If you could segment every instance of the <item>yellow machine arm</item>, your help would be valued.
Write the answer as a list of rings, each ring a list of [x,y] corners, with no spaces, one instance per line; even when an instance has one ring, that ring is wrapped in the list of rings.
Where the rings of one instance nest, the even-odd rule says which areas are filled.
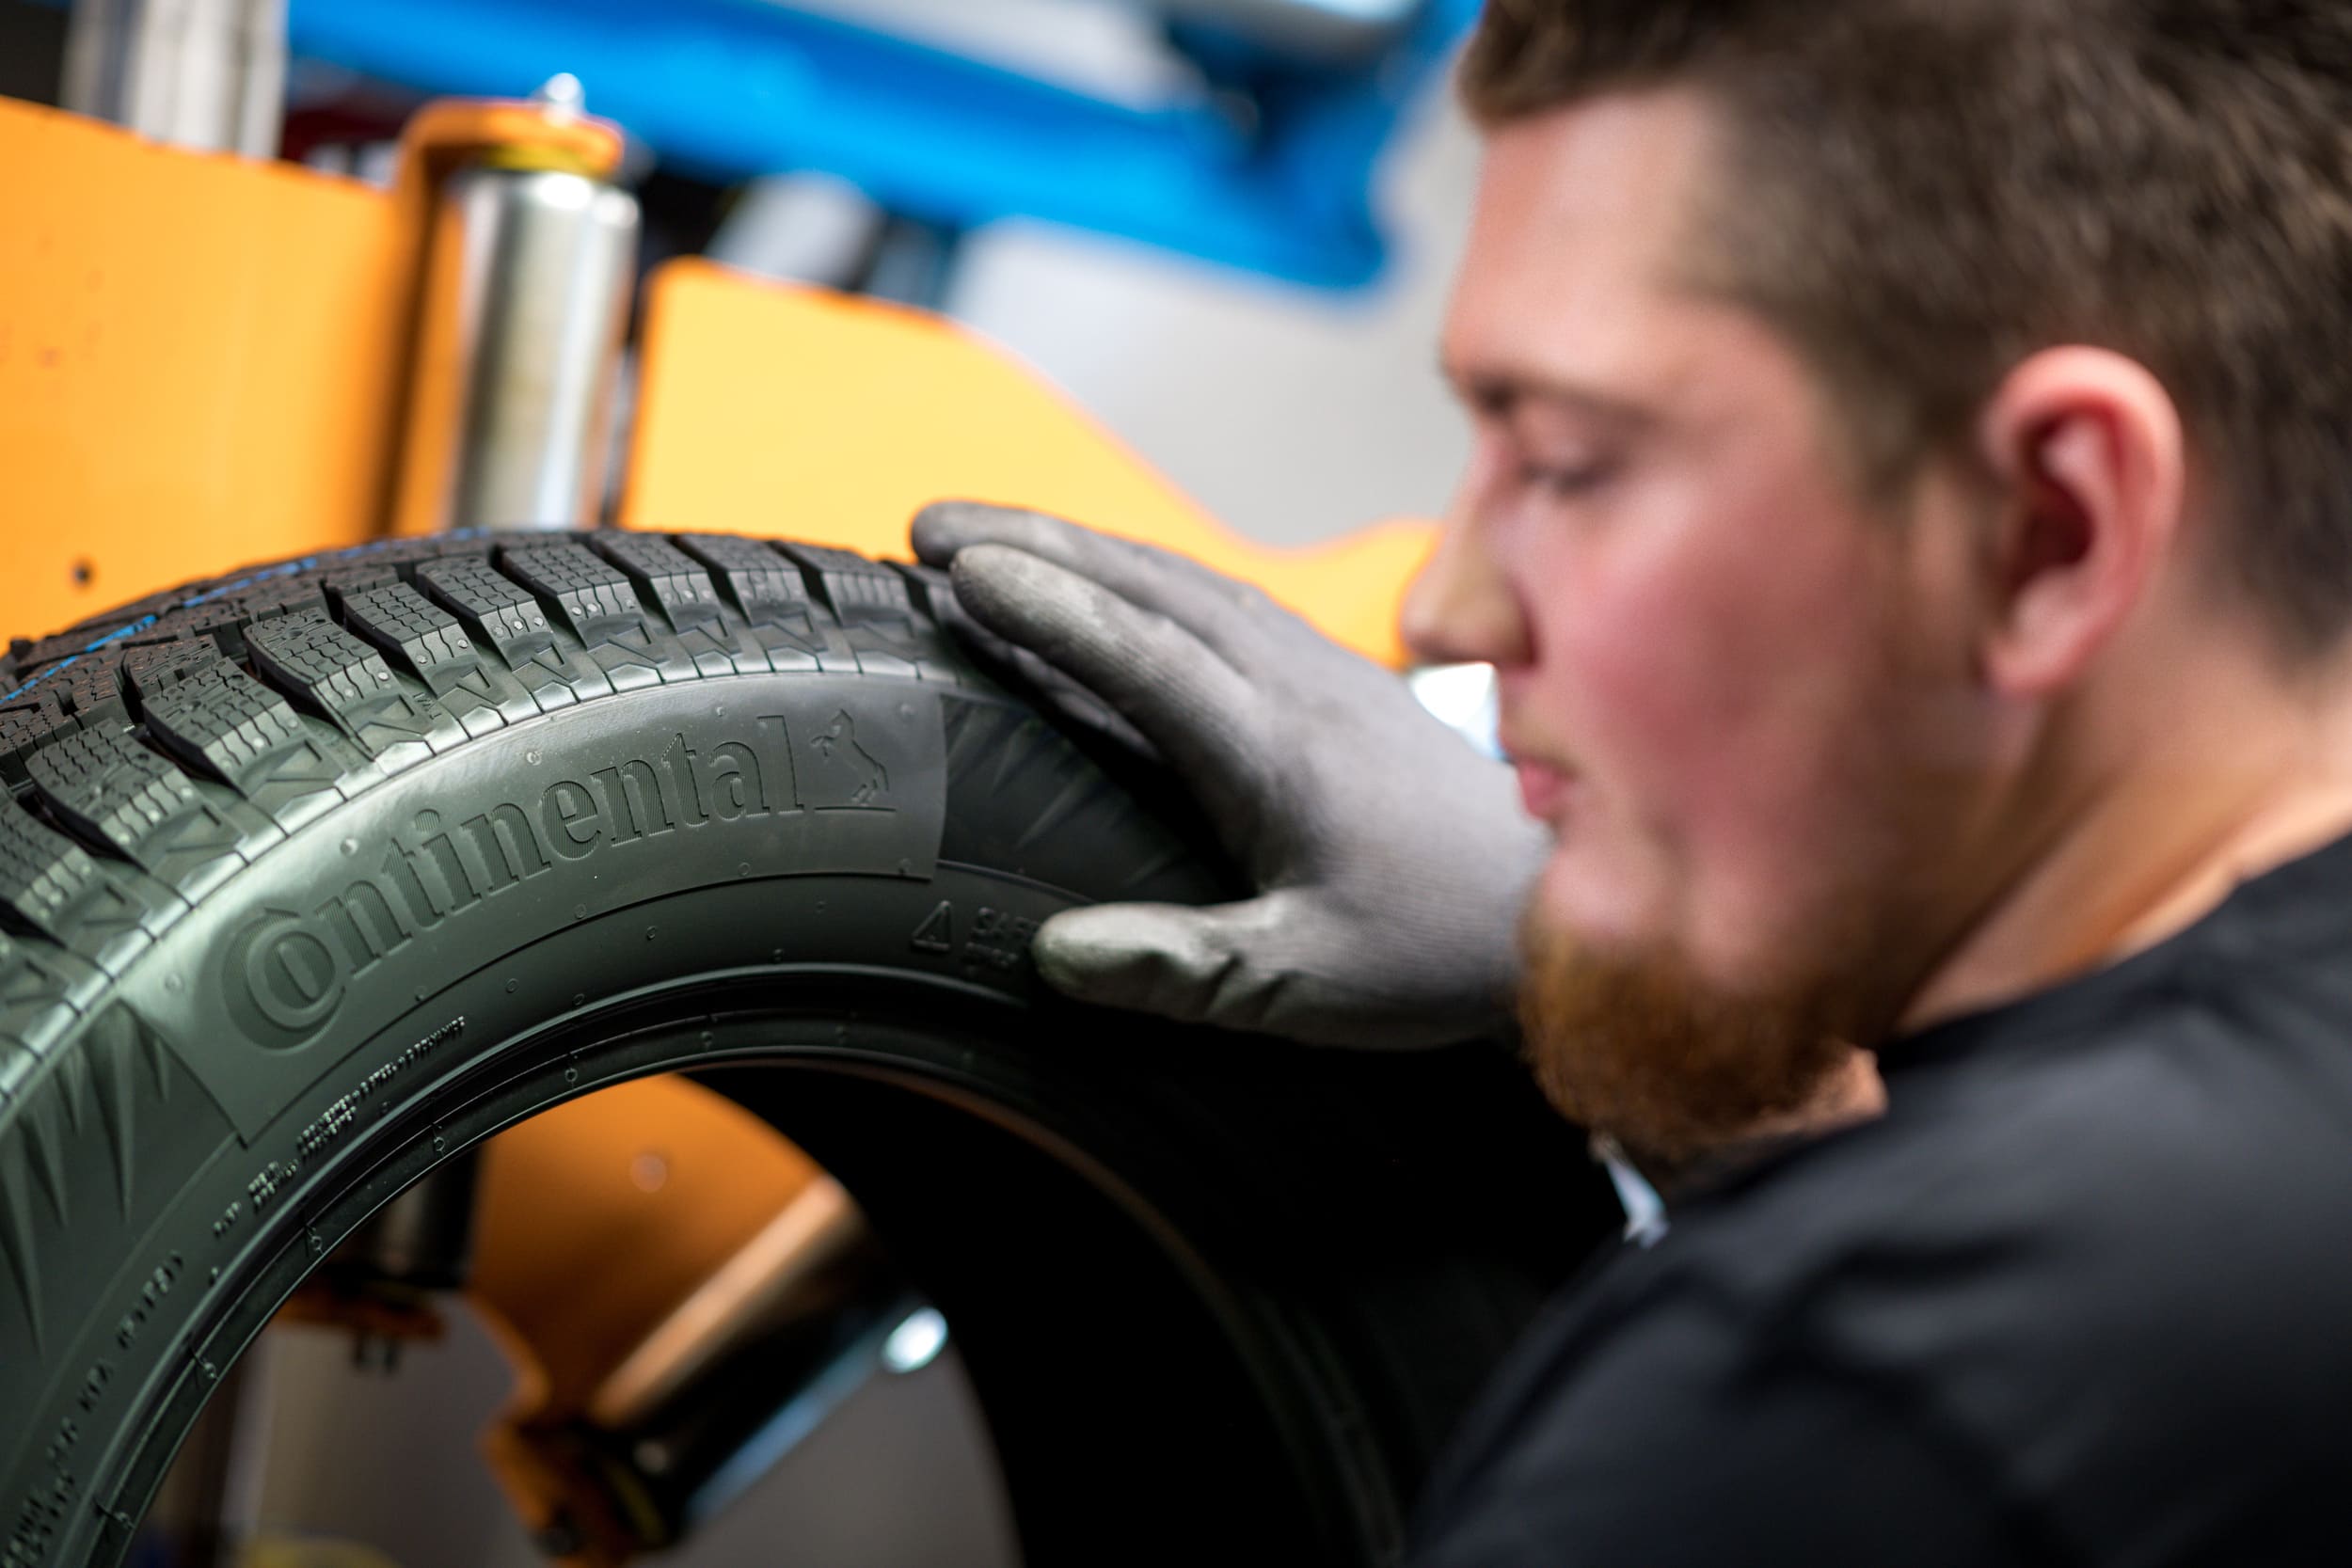
[[[0,99],[0,620],[17,633],[43,633],[139,594],[247,562],[354,544],[388,528],[411,362],[410,335],[432,178],[449,149],[549,135],[543,118],[518,104],[434,104],[412,125],[392,192],[296,167],[165,148],[87,119]],[[1022,364],[950,324],[919,312],[747,277],[691,260],[663,266],[650,279],[634,444],[619,511],[621,526],[756,532],[902,557],[906,519],[925,501],[952,496],[1031,505],[1181,550],[1261,585],[1349,645],[1393,664],[1395,603],[1429,545],[1425,527],[1392,524],[1307,551],[1276,551],[1232,535]],[[561,150],[594,161],[609,130],[586,120]]]

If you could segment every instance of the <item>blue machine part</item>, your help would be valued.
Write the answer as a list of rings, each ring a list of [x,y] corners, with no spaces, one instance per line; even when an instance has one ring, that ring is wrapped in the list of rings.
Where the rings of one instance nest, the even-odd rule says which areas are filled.
[[[289,31],[294,53],[429,93],[521,97],[560,71],[582,81],[593,111],[616,120],[675,171],[717,182],[812,170],[845,178],[885,210],[955,231],[1018,215],[1108,233],[1308,286],[1345,290],[1371,282],[1382,270],[1386,246],[1369,198],[1374,164],[1404,112],[1474,19],[1480,0],[1426,0],[1383,51],[1356,64],[1302,64],[1200,29],[1173,33],[1217,89],[1195,101],[1143,106],[1115,103],[921,43],[761,0],[290,0]]]

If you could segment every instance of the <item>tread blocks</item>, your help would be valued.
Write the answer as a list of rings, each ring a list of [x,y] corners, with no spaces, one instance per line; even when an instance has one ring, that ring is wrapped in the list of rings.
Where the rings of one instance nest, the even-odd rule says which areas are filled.
[[[640,594],[658,607],[673,630],[682,634],[699,626],[714,626],[723,619],[718,594],[707,572],[676,546],[657,535],[620,533],[599,541],[600,552],[634,583]]]
[[[548,604],[554,615],[586,647],[592,648],[629,633],[644,631],[644,613],[627,577],[608,562],[577,544],[553,544],[526,546],[509,546],[501,552],[505,573]]]
[[[71,733],[79,727],[54,701],[38,698],[18,707],[0,709],[0,784],[23,784],[26,778],[26,759],[39,748],[59,734]]]
[[[94,857],[71,839],[42,824],[12,800],[0,800],[0,905],[8,916],[111,973],[119,973],[179,911],[162,890]]]
[[[86,840],[135,862],[191,900],[227,878],[281,832],[255,809],[222,790],[211,795],[165,758],[140,745],[125,729],[85,730],[44,746],[31,757],[27,771],[39,795],[57,818]]]
[[[686,533],[676,542],[697,560],[720,574],[720,580],[747,621],[798,621],[805,631],[809,623],[809,586],[786,560],[755,538],[738,538],[732,533]]]
[[[360,563],[325,568],[322,572],[322,583],[330,601],[339,606],[352,596],[372,590],[392,586],[402,580],[395,563],[388,560],[375,560]]]
[[[222,663],[223,657],[216,644],[208,640],[186,639],[131,647],[124,655],[122,667],[127,685],[142,707],[175,681],[194,672]]]
[[[888,566],[851,552],[819,546],[787,544],[778,546],[782,552],[807,571],[818,592],[844,627],[879,622],[901,626],[911,624],[915,614],[906,581]]]
[[[893,569],[909,586],[913,601],[929,616],[942,623],[961,612],[954,598],[951,575],[946,570],[920,563],[893,563]]]
[[[323,611],[309,611],[255,625],[248,641],[256,667],[280,687],[307,695],[328,716],[352,709],[395,690],[393,674],[378,654],[328,619]]]
[[[286,748],[308,741],[307,733],[287,700],[229,664],[208,667],[167,687],[145,705],[150,733],[177,756],[230,784],[242,785],[257,768]]]
[[[84,723],[125,717],[126,710],[116,668],[102,659],[84,656],[43,684],[46,689],[55,694],[63,709]]]
[[[334,722],[373,755],[403,767],[463,739],[464,732],[432,696],[404,689],[378,652],[331,621],[323,610],[308,610],[253,625],[246,638],[257,673]]]
[[[97,877],[97,863],[79,846],[38,823],[11,800],[0,805],[0,904],[53,940],[58,940],[58,916],[72,907]]]
[[[108,629],[76,628],[38,639],[27,640],[20,639],[11,644],[11,656],[19,673],[0,693],[11,689],[19,683],[43,677],[44,667],[86,653],[106,637],[119,636],[127,641],[134,635],[118,626]]]
[[[144,707],[151,736],[176,758],[229,785],[290,831],[338,804],[345,796],[338,782],[367,765],[357,752],[312,731],[282,695],[255,680],[234,665],[225,662],[204,667],[161,689]]]
[[[191,604],[161,614],[153,625],[126,638],[131,643],[167,642],[186,639],[207,639],[226,652],[235,653],[241,645],[237,632],[249,619],[235,603],[218,601]]]
[[[899,568],[844,550],[784,543],[776,547],[804,569],[818,595],[832,611],[864,673],[922,678],[947,684],[960,684],[959,661],[936,625],[919,610],[914,599],[914,586]]]
[[[126,731],[82,732],[43,748],[27,768],[31,780],[51,806],[80,832],[128,855],[154,831],[199,805],[194,784],[160,757],[138,745]]]
[[[85,725],[122,721],[128,714],[117,671],[103,659],[79,655],[27,678],[27,688],[13,705],[0,708],[0,782],[23,783],[24,757],[54,736],[72,733]]]
[[[250,625],[273,618],[311,610],[325,611],[326,607],[323,585],[302,575],[269,580],[234,594],[230,601],[243,625]]]
[[[818,670],[852,661],[834,631],[833,645],[815,623],[814,608],[803,576],[764,542],[728,535],[684,535],[676,541],[682,551],[714,571],[723,593],[749,625],[748,639],[778,672]]]
[[[682,549],[716,572],[726,594],[748,621],[755,623],[795,622],[803,631],[810,629],[810,596],[801,574],[764,543],[731,535],[685,535],[678,540]]]
[[[460,558],[420,565],[416,574],[418,584],[436,601],[455,615],[471,639],[493,649],[512,668],[553,646],[554,637],[546,613],[530,592],[478,559]]]
[[[408,584],[396,582],[352,594],[344,602],[345,616],[353,629],[424,682],[436,696],[445,696],[482,667],[482,657],[473,641],[454,617]]]

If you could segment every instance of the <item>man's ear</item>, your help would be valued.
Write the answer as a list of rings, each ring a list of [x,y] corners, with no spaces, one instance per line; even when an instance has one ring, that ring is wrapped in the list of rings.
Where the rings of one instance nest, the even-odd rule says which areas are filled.
[[[2051,694],[2073,685],[2142,600],[2176,543],[2185,489],[2185,452],[2178,409],[2156,377],[2137,361],[2105,349],[2071,346],[2040,351],[2012,369],[1985,406],[1978,424],[1979,454],[1995,482],[1998,504],[1982,560],[1989,613],[1982,634],[1981,668],[1995,690],[2023,698]]]

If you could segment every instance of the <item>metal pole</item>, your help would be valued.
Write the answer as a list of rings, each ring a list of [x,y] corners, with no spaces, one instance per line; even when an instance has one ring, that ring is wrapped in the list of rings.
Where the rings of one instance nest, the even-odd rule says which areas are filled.
[[[68,37],[63,101],[69,109],[119,123],[159,141],[264,158],[276,154],[282,122],[286,44],[285,0],[76,0]]]
[[[418,374],[455,378],[453,397],[418,397],[409,439],[424,446],[407,471],[438,493],[428,512],[442,527],[524,530],[594,526],[603,499],[612,401],[635,268],[640,209],[627,191],[583,173],[494,154],[446,178],[439,196],[418,338]],[[582,101],[577,81],[563,75],[537,95],[553,115],[578,114]]]

